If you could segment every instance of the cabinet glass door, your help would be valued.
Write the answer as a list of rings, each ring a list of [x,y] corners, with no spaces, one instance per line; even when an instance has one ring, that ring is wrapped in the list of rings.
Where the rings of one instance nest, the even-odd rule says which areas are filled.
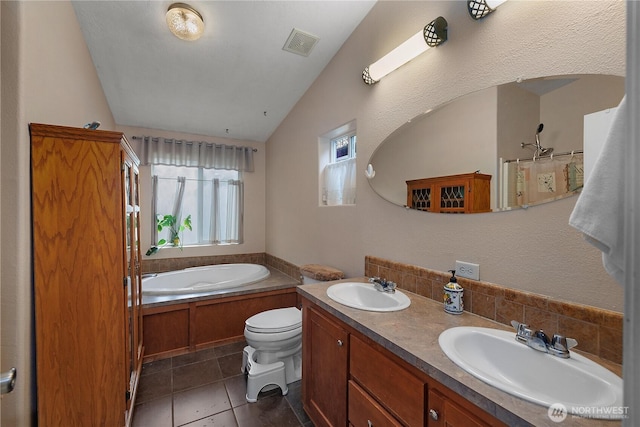
[[[132,187],[133,217],[132,236],[133,248],[132,257],[135,261],[133,264],[132,278],[134,293],[136,297],[135,301],[133,325],[134,327],[133,339],[134,347],[134,369],[137,369],[141,364],[143,355],[142,332],[142,293],[141,270],[140,233],[140,216],[139,193],[139,174],[138,169],[134,166],[131,173]]]
[[[125,314],[126,330],[125,336],[126,342],[126,358],[128,391],[133,394],[142,357],[141,332],[141,291],[139,245],[139,220],[138,171],[134,164],[126,157],[123,162],[123,186],[125,206],[125,238],[126,246],[125,273],[127,309]]]
[[[133,349],[132,334],[133,325],[132,322],[132,299],[134,295],[131,278],[132,256],[132,241],[131,237],[132,217],[133,208],[131,204],[131,188],[130,184],[131,178],[131,164],[123,158],[122,179],[124,213],[123,230],[125,246],[124,273],[125,271],[124,284],[124,297],[127,302],[125,306],[125,346],[126,352],[125,356],[126,360],[126,372],[125,372],[127,384],[129,384],[131,379],[131,373],[134,367],[132,353]]]
[[[448,210],[455,211],[459,211],[463,212],[465,207],[465,186],[464,182],[459,184],[449,185],[441,187],[440,198],[440,205],[441,211],[445,212]]]

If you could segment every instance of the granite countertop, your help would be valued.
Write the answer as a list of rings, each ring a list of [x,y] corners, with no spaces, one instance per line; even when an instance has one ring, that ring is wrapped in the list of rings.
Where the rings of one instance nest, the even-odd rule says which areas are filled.
[[[208,299],[229,297],[277,290],[297,287],[300,282],[271,267],[266,266],[270,272],[270,276],[261,281],[239,287],[200,293],[175,295],[143,295],[143,308],[155,307],[180,303],[188,303]]]
[[[330,285],[346,281],[367,282],[365,277],[313,284],[302,285],[298,287],[298,293],[385,348],[510,426],[556,426],[560,425],[548,417],[546,407],[534,404],[501,391],[477,379],[457,366],[444,354],[439,345],[438,340],[440,333],[449,328],[460,326],[486,327],[495,329],[512,330],[507,326],[468,312],[458,315],[452,315],[444,312],[442,303],[402,290],[411,300],[410,307],[402,311],[380,313],[360,310],[341,305],[327,297],[326,290]],[[563,424],[574,426],[619,426],[622,422],[582,418],[569,414]],[[585,353],[581,353],[621,376],[621,366]],[[523,367],[523,369],[538,369],[538,367]],[[553,386],[551,377],[549,387]]]

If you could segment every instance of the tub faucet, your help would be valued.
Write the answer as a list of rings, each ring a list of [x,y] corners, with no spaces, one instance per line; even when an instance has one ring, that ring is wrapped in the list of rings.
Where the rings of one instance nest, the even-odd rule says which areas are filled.
[[[575,339],[556,334],[551,338],[542,330],[532,330],[528,325],[512,320],[511,323],[516,331],[516,340],[536,350],[550,354],[557,357],[566,358],[570,357],[569,349],[576,346],[578,343]]]
[[[382,279],[378,277],[369,278],[369,282],[373,284],[376,290],[383,292],[394,293],[397,286],[395,282],[389,281]]]

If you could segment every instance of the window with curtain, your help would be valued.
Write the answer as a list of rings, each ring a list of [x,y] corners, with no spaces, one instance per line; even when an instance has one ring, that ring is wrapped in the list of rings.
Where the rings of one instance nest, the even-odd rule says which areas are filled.
[[[253,172],[253,149],[249,147],[241,147],[208,143],[146,137],[137,137],[141,145],[139,149],[142,165],[152,165],[152,176],[151,219],[153,245],[162,239],[170,240],[169,230],[157,231],[157,216],[174,215],[179,225],[190,215],[192,230],[186,230],[179,236],[183,245],[243,243],[244,184],[241,177],[244,172]]]
[[[183,231],[181,239],[183,245],[243,243],[242,219],[243,215],[243,185],[239,171],[158,165],[153,165],[152,196],[153,225],[157,215],[173,214],[180,224],[187,216],[191,216],[192,231]],[[154,245],[161,239],[170,239],[169,230],[164,230],[159,234],[156,227],[154,231]]]
[[[356,190],[356,137],[355,133],[349,133],[330,139],[330,152],[331,162],[324,167],[323,174],[323,194],[322,200],[324,205],[331,206],[355,204]]]

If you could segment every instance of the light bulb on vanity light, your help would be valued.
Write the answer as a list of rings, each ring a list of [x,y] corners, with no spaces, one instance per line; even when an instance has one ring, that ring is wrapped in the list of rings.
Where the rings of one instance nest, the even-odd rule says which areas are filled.
[[[447,40],[447,23],[446,19],[442,17],[438,17],[427,25],[420,31],[377,61],[365,68],[362,74],[362,77],[365,83],[371,85],[378,82],[381,78],[408,62],[432,47],[438,46]]]

